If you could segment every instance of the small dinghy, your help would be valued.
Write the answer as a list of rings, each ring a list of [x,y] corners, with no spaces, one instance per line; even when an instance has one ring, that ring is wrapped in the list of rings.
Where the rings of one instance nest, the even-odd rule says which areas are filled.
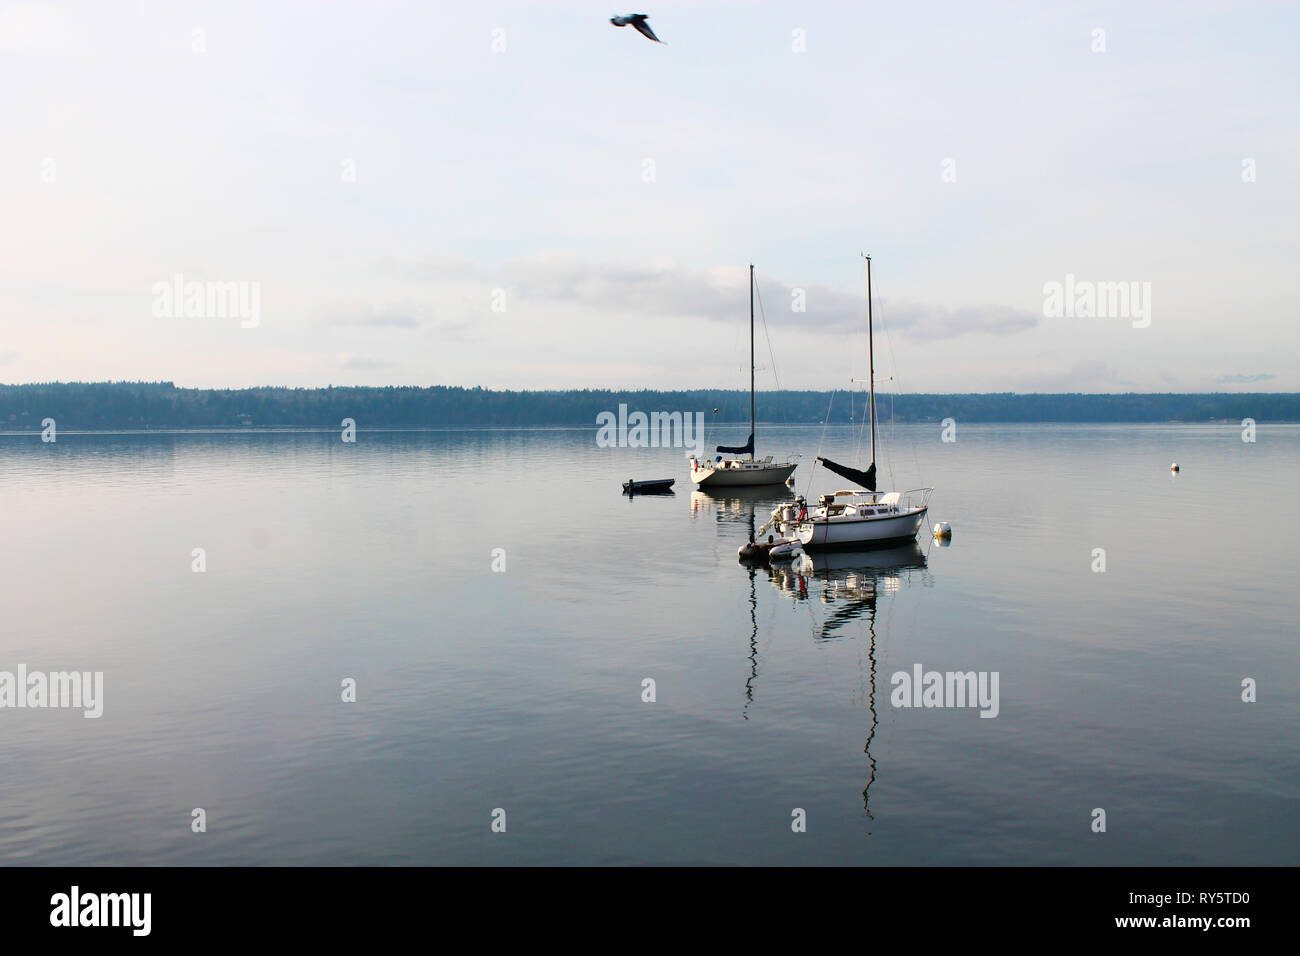
[[[629,480],[623,484],[623,492],[630,495],[639,494],[659,494],[671,492],[675,479],[659,479],[642,481]]]
[[[792,538],[774,544],[769,548],[768,557],[770,561],[775,562],[791,561],[802,554],[801,541]]]
[[[777,540],[769,534],[767,542],[756,542],[753,537],[737,549],[738,559],[743,562],[758,563],[764,564],[773,561],[788,561],[801,551],[798,540],[786,539]]]

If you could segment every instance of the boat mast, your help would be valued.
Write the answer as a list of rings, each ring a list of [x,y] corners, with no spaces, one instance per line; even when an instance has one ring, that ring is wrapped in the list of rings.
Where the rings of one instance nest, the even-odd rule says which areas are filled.
[[[869,416],[871,435],[872,466],[876,461],[876,417],[874,397],[874,353],[872,325],[871,286],[871,257],[864,254],[867,264],[868,302],[869,361],[869,397],[870,405]]]
[[[751,428],[750,461],[754,461],[756,448],[753,440],[755,433],[755,378],[754,327],[754,265],[750,263],[750,311],[751,365]]]

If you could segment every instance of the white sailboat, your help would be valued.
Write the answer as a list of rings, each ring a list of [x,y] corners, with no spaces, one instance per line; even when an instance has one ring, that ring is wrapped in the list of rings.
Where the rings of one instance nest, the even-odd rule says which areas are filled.
[[[759,460],[755,453],[754,298],[754,266],[750,264],[751,407],[751,432],[747,443],[742,446],[717,446],[716,451],[720,453],[712,462],[698,460],[695,455],[689,456],[692,481],[700,488],[771,485],[784,483],[797,467],[797,461],[775,461],[771,455]],[[747,457],[722,458],[723,454],[730,455],[746,455]]]
[[[861,486],[862,490],[837,491],[820,497],[818,507],[809,509],[801,495],[793,505],[785,505],[773,511],[770,525],[808,551],[886,547],[914,540],[925,520],[932,488],[920,488],[907,491],[879,492],[876,487],[876,417],[874,395],[874,350],[872,325],[870,256],[867,260],[868,331],[869,353],[869,425],[871,432],[871,464],[865,472],[819,456],[818,460],[831,471]]]

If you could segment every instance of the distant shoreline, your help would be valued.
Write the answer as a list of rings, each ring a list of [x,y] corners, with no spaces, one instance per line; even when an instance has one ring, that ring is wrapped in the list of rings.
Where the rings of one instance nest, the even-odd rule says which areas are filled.
[[[339,427],[295,426],[197,427],[144,426],[140,427],[59,428],[58,437],[123,435],[128,436],[153,435],[191,436],[242,435],[339,435]],[[357,426],[356,434],[425,434],[454,432],[579,431],[594,429],[595,425],[564,424],[536,425],[449,425],[438,426]],[[1167,421],[1163,422],[1123,421],[1096,422],[1088,421],[985,421],[962,423],[979,426],[1073,427],[1110,426],[1208,428],[1240,429],[1240,422],[1219,420],[1202,422]],[[27,438],[41,434],[41,426],[26,428],[0,428],[0,438]],[[759,429],[788,428],[821,428],[823,423],[791,423],[758,421]],[[1256,421],[1259,427],[1300,426],[1300,421]],[[711,427],[734,428],[748,427],[748,421],[716,421]],[[860,427],[865,423],[833,422],[827,427],[839,429]],[[933,424],[928,422],[896,422],[894,426],[921,427]],[[881,428],[889,428],[891,423],[886,419],[880,421]]]
[[[579,390],[515,391],[441,386],[207,389],[178,388],[172,383],[115,383],[0,384],[0,433],[40,432],[46,419],[54,419],[59,431],[211,431],[337,430],[344,419],[352,419],[359,430],[432,430],[450,428],[595,427],[598,413],[619,412],[664,415],[702,413],[709,426],[749,423],[749,392],[736,390]],[[1045,424],[1241,424],[1245,418],[1260,424],[1300,423],[1300,393],[1023,393],[907,394],[877,392],[877,418],[881,422],[938,424],[949,418],[962,423]],[[865,412],[864,393],[784,390],[758,393],[758,421],[769,426],[860,423]]]

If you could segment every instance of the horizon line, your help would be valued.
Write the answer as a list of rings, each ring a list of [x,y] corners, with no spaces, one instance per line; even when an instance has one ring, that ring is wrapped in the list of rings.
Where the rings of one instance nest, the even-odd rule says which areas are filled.
[[[168,386],[177,390],[200,391],[249,391],[263,389],[314,391],[333,389],[456,389],[499,393],[503,394],[605,392],[613,394],[646,392],[677,393],[709,391],[727,393],[748,394],[749,389],[712,386],[683,386],[675,387],[629,386],[623,387],[595,386],[510,388],[476,385],[428,384],[424,385],[398,384],[371,385],[363,384],[288,385],[272,384],[229,386],[201,386],[181,385],[171,380],[57,380],[8,383],[0,381],[0,390],[48,386]],[[882,392],[896,397],[917,396],[1015,396],[1019,397],[1100,396],[1245,396],[1256,395],[1281,396],[1300,396],[1300,391],[1059,391],[1042,391],[1022,392],[1010,391],[950,391]],[[755,390],[766,394],[803,393],[827,394],[860,390],[845,388],[761,388]]]

